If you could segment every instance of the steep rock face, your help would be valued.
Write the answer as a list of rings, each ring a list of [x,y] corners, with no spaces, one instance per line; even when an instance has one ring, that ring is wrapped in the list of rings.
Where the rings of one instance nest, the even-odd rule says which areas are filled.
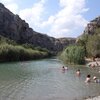
[[[52,51],[57,52],[61,50],[66,46],[70,44],[74,44],[75,43],[75,39],[68,39],[66,38],[56,39],[52,37],[50,37],[44,34],[39,34],[41,33],[36,32],[31,28],[29,27],[28,23],[27,23],[23,20],[17,15],[15,15],[6,8],[5,8],[3,4],[0,3],[0,35],[1,35],[8,38],[13,40],[20,44],[28,43],[33,45],[35,46],[39,46],[43,48],[47,48],[47,49]]]
[[[79,36],[77,37],[76,42],[76,43],[81,39],[85,36],[83,35],[95,35],[100,36],[100,16],[97,17],[89,22],[85,28],[83,33]]]
[[[95,34],[99,34],[100,29],[99,31],[100,27],[100,16],[96,18],[93,20],[89,22],[91,23],[88,23],[84,31],[84,34],[88,34],[92,35]]]
[[[21,41],[25,42],[25,40],[26,40],[33,35],[33,31],[30,27],[29,29],[29,25],[23,20],[22,21],[18,15],[15,15],[7,9],[1,4],[0,5],[0,34],[4,36],[14,40],[18,42],[23,42]]]

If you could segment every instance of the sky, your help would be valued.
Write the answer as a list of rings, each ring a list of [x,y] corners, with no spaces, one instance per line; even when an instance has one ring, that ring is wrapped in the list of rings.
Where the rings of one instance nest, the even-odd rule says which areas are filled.
[[[83,32],[85,27],[86,27],[87,23],[97,17],[100,16],[100,0],[0,0],[0,2],[4,4],[6,8],[7,8],[15,14],[18,14],[22,19],[26,21],[33,30],[41,33],[46,34],[52,37],[58,38],[67,37],[76,37],[80,36]]]

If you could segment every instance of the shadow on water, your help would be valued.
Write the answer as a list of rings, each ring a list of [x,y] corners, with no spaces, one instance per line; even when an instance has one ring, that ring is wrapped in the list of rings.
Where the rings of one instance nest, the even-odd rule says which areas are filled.
[[[92,82],[89,84],[87,84],[84,82],[87,74],[91,74],[91,76],[95,75],[95,72],[88,68],[83,66],[72,66],[67,68],[69,69],[64,71],[66,72],[62,72],[61,68],[63,65],[63,64],[60,60],[56,59],[52,58],[54,59],[47,59],[35,61],[19,62],[12,63],[0,64],[0,100],[40,100],[81,100],[85,98],[85,97],[98,95],[99,92],[100,94],[100,88],[99,90],[100,85]],[[79,77],[76,76],[76,70],[79,69],[81,70],[81,76]],[[96,74],[96,75],[100,77],[99,74]]]

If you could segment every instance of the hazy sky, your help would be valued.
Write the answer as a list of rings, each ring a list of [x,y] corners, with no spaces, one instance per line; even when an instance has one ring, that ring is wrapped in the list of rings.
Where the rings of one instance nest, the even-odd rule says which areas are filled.
[[[22,19],[26,20],[27,24],[28,22],[31,28],[32,27],[35,31],[46,34],[50,36],[57,37],[55,38],[62,37],[76,37],[83,33],[84,28],[89,21],[100,15],[100,0],[0,0],[1,4],[2,3],[15,14],[18,14]]]

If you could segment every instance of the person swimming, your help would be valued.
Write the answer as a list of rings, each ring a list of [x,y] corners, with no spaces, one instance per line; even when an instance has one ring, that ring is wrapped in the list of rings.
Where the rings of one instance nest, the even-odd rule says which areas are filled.
[[[66,67],[62,66],[62,72],[65,72],[65,68]]]
[[[94,75],[93,79],[95,83],[100,83],[100,79],[99,79],[95,76]]]
[[[85,82],[88,83],[91,81],[90,77],[91,77],[89,73],[86,78]]]
[[[81,72],[80,74],[80,70],[79,68],[76,72],[76,75],[80,76]]]
[[[63,65],[62,68],[63,69],[65,70],[65,67]]]

